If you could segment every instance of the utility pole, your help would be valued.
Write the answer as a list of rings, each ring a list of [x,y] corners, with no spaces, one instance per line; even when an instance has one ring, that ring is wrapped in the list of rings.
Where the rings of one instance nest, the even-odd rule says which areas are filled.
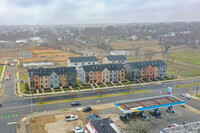
[[[197,97],[198,93],[198,85],[197,83],[196,95]]]
[[[32,103],[33,91],[32,89],[31,91],[31,116],[32,114],[32,109],[33,111]]]

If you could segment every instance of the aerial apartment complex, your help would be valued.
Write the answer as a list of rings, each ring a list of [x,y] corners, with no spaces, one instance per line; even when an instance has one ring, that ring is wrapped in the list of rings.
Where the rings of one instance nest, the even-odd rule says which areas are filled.
[[[125,70],[122,64],[103,64],[101,65],[92,65],[84,66],[80,67],[79,74],[79,79],[82,83],[86,84],[103,83],[111,82],[120,81],[120,82],[125,80]]]
[[[127,60],[125,56],[123,55],[112,55],[108,56],[105,56],[103,59],[103,64],[112,64],[110,63],[115,64],[121,63],[122,64],[126,64]]]
[[[52,88],[67,87],[72,86],[76,86],[76,72],[75,67],[59,67],[55,68],[46,68],[32,69],[28,70],[28,79],[29,89],[32,90],[41,89]]]
[[[67,61],[67,66],[70,67],[75,67],[77,72],[78,72],[78,71],[81,66],[90,65],[98,64],[98,59],[94,56],[91,56],[87,57],[70,57]]]
[[[166,75],[166,71],[167,67],[165,63],[161,60],[157,60],[153,61],[149,61],[137,62],[128,63],[124,65],[124,67],[126,71],[126,78],[129,80],[133,81],[139,79],[148,79],[160,77],[160,78],[164,78]]]

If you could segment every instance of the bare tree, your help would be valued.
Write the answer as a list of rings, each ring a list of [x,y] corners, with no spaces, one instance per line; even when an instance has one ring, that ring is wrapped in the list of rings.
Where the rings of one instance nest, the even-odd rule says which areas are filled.
[[[155,54],[155,52],[147,50],[145,51],[144,52],[145,61],[149,60],[150,61],[153,57]]]
[[[70,98],[73,99],[75,99],[73,98],[77,95],[76,94],[75,92],[70,92]]]
[[[129,124],[130,129],[129,127],[129,133],[145,133],[149,132],[149,131],[151,127],[149,123],[145,121],[143,121],[139,119],[135,120],[137,121],[131,121]]]
[[[135,52],[136,60],[138,58],[139,54],[139,53],[141,46],[139,46],[135,48]]]
[[[45,98],[45,96],[41,96],[43,95],[37,97],[39,100],[41,104],[44,100]]]

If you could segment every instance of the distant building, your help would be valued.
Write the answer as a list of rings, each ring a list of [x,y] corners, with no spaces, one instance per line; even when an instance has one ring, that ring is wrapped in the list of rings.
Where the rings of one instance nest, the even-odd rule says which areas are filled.
[[[80,67],[79,72],[79,79],[82,83],[87,84],[102,83],[113,82],[120,81],[120,82],[125,80],[125,70],[122,64],[103,64],[101,65],[92,65],[84,66]]]
[[[126,64],[127,60],[125,56],[123,55],[111,55],[109,56],[105,56],[103,59],[103,64],[112,64],[110,63],[115,64],[117,63]]]
[[[16,40],[16,43],[27,43],[27,40]]]
[[[77,71],[78,71],[81,66],[90,65],[98,64],[98,60],[95,56],[91,56],[89,57],[70,57],[67,61],[67,66],[70,67],[75,67]]]
[[[52,62],[32,62],[30,63],[23,63],[23,67],[29,67],[27,68],[32,67],[41,67],[48,66],[52,66],[55,64]]]
[[[92,52],[82,51],[83,56],[97,56],[97,53],[96,52]]]
[[[136,62],[128,63],[124,65],[124,67],[126,71],[126,77],[128,80],[132,80],[133,81],[139,79],[148,79],[160,77],[163,78],[166,76],[166,71],[167,67],[165,63],[161,60],[155,60],[157,61],[152,61]]]
[[[135,35],[133,35],[127,38],[129,40],[137,40],[137,36]]]
[[[126,56],[130,54],[129,51],[125,50],[113,50],[115,51],[110,51],[110,55],[122,55]]]
[[[115,124],[114,123],[110,118],[104,118],[102,119],[98,119],[90,121],[89,122],[86,126],[89,132],[90,133],[124,133],[124,131],[123,131]]]
[[[28,79],[29,89],[32,90],[41,89],[52,88],[67,87],[72,86],[76,86],[76,72],[75,67],[60,67],[56,68],[48,68],[30,69],[28,71]]]

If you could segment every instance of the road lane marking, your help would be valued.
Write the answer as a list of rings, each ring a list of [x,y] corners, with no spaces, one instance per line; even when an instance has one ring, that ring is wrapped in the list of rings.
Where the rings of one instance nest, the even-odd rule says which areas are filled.
[[[13,124],[17,124],[17,122],[11,122],[6,124],[10,125]]]

